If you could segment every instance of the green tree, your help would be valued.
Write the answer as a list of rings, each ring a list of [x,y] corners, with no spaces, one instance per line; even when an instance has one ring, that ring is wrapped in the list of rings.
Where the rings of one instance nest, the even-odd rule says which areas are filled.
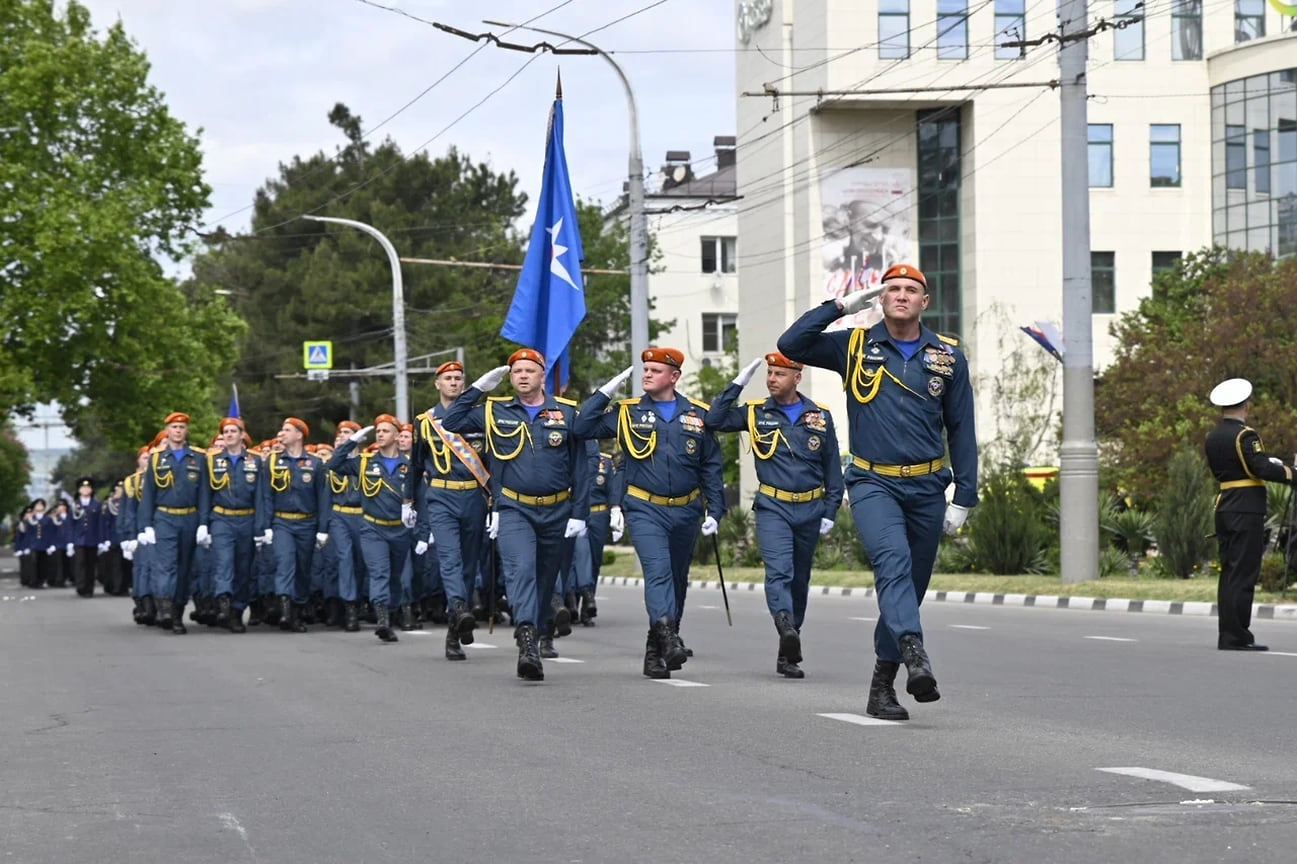
[[[1297,335],[1297,258],[1275,262],[1263,255],[1210,249],[1188,256],[1175,270],[1158,275],[1153,294],[1111,326],[1117,342],[1115,360],[1105,371],[1096,393],[1096,426],[1105,459],[1114,466],[1120,486],[1146,500],[1152,498],[1165,482],[1172,454],[1183,448],[1200,449],[1205,436],[1220,414],[1206,399],[1213,385],[1228,377],[1247,377],[1255,386],[1249,423],[1261,430],[1268,451],[1287,455],[1297,450]]]
[[[26,490],[30,481],[31,467],[27,450],[14,434],[11,424],[3,421],[0,425],[0,518],[6,515],[17,513],[26,501]]]

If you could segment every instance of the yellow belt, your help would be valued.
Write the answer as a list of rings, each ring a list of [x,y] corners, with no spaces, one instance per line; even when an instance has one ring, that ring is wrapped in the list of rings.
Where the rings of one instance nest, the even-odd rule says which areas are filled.
[[[1220,483],[1219,489],[1223,491],[1228,489],[1241,488],[1262,487],[1265,485],[1264,481],[1257,479],[1243,479],[1241,480],[1228,481]]]
[[[302,513],[279,511],[274,511],[274,517],[294,521],[310,519],[315,517],[315,514],[307,513]]]
[[[570,490],[562,490],[552,495],[535,496],[523,494],[507,488],[502,488],[502,494],[506,497],[532,506],[550,506],[566,500],[571,496]]]
[[[596,504],[589,507],[589,512],[594,513],[607,511],[609,509],[609,505],[605,504]]]
[[[808,502],[822,498],[826,492],[822,487],[803,492],[793,492],[782,490],[766,484],[759,484],[759,492],[782,501],[797,503]]]
[[[339,505],[335,504],[332,508],[334,512],[336,512],[351,515],[360,515],[364,510],[359,506]]]
[[[910,465],[885,465],[873,463],[858,457],[853,457],[853,464],[862,469],[872,471],[883,476],[896,477],[909,477],[925,475],[936,472],[942,468],[944,464],[943,458],[938,458],[927,462]]]
[[[404,523],[399,519],[390,520],[388,519],[380,519],[364,513],[363,519],[367,521],[385,527],[395,527],[400,526]]]
[[[177,508],[161,506],[157,506],[155,510],[171,515],[189,515],[197,512],[197,507]]]
[[[430,486],[436,488],[442,488],[452,490],[464,490],[478,488],[480,484],[475,480],[447,480],[434,478],[428,481]]]
[[[255,514],[255,509],[251,508],[241,509],[233,509],[220,506],[214,506],[212,511],[218,514],[228,516],[248,516]]]
[[[657,495],[636,486],[628,486],[627,493],[632,497],[652,503],[667,506],[682,506],[691,503],[699,497],[701,493],[699,489],[694,489],[685,496],[673,497]]]

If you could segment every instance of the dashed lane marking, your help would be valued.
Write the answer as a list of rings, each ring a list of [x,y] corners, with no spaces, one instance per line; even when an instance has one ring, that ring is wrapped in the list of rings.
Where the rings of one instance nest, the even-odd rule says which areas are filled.
[[[953,625],[949,625],[951,629],[980,630],[989,630],[990,628],[986,626],[974,625],[967,625],[955,624]]]
[[[861,726],[898,726],[903,724],[896,721],[889,721],[868,716],[849,713],[818,713],[817,716]]]
[[[688,688],[689,687],[708,687],[708,684],[700,682],[681,679],[651,679],[658,683],[676,687]]]
[[[876,617],[849,617],[848,620],[855,621],[868,622],[872,622],[876,621]]]
[[[1137,639],[1124,637],[1098,636],[1084,636],[1083,638],[1090,640],[1099,641],[1124,642],[1137,642]]]
[[[494,649],[499,647],[495,645],[476,641],[473,643],[462,647],[473,649]]]
[[[702,605],[697,608],[705,610],[716,610],[720,608],[719,606],[711,605]]]
[[[1167,783],[1195,792],[1219,792],[1248,790],[1248,786],[1216,779],[1141,767],[1100,767],[1098,771]]]
[[[580,664],[586,662],[583,660],[574,658],[561,657],[557,658],[551,658],[553,662],[565,664]]]
[[[1297,652],[1288,652],[1270,651],[1268,652],[1263,652],[1275,656],[1280,656],[1297,657]]]

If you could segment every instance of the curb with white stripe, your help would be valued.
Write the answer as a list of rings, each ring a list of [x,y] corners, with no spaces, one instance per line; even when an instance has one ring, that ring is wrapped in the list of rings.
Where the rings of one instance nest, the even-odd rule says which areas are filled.
[[[940,591],[928,590],[925,595],[925,602],[939,602],[1096,611],[1166,614],[1188,616],[1218,616],[1216,603],[1187,601],[1138,600],[1076,596],[1030,595],[1007,593]],[[1253,616],[1258,619],[1297,620],[1297,604],[1253,604]],[[877,593],[873,588],[857,587],[811,586],[810,595],[872,597]],[[638,577],[610,577],[600,576],[599,585],[642,587],[643,579]],[[764,590],[764,584],[752,582],[725,583],[728,591],[751,591]],[[713,580],[698,581],[689,580],[690,588],[719,590],[721,582]]]

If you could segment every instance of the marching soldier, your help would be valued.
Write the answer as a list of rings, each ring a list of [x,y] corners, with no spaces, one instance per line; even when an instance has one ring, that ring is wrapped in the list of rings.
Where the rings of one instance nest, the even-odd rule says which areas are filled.
[[[16,527],[15,536],[15,553],[20,559],[20,584],[30,588],[43,587],[39,584],[36,552],[39,527],[45,505],[43,499],[36,499],[25,508]]]
[[[1266,651],[1269,647],[1256,642],[1250,628],[1255,585],[1259,576],[1266,538],[1265,525],[1267,509],[1265,481],[1294,484],[1294,471],[1278,458],[1266,454],[1258,432],[1246,424],[1253,386],[1247,379],[1235,378],[1220,383],[1210,393],[1211,404],[1221,407],[1221,421],[1206,437],[1205,450],[1209,466],[1219,484],[1214,517],[1221,569],[1218,586],[1218,649],[1232,651]]]
[[[245,426],[241,418],[225,417],[220,422],[220,445],[209,454],[207,477],[210,493],[210,510],[205,523],[209,526],[207,543],[211,548],[215,607],[214,624],[233,633],[247,632],[242,617],[251,595],[255,537],[262,534],[269,525],[269,514],[257,506],[264,496],[265,471],[260,457],[244,449]]]
[[[486,438],[482,431],[461,435],[447,431],[441,421],[464,389],[465,378],[462,364],[454,360],[439,366],[434,377],[440,400],[429,411],[418,416],[413,448],[416,480],[417,541],[429,544],[436,558],[447,605],[448,625],[445,643],[445,659],[452,661],[467,659],[461,646],[474,643],[475,618],[469,607],[483,547],[491,478],[482,456]]]
[[[360,628],[359,600],[363,593],[358,586],[363,583],[364,573],[360,542],[363,514],[358,474],[347,475],[331,469],[328,473],[332,503],[332,515],[330,521],[330,535],[337,575],[339,597],[343,605],[343,627],[346,632],[358,632]],[[354,432],[361,430],[360,423],[345,419],[337,425],[334,457]],[[353,449],[345,458],[353,460],[358,458]]]
[[[209,490],[205,482],[206,458],[202,452],[188,446],[189,415],[173,411],[165,420],[166,437],[163,444],[150,453],[138,515],[139,545],[155,547],[151,550],[158,625],[178,635],[186,632],[183,615],[190,588],[190,581],[196,544],[207,539],[206,525],[199,525],[199,514],[207,512]]]
[[[327,479],[324,475],[324,463],[304,448],[310,427],[300,418],[287,417],[278,434],[284,449],[272,452],[267,464],[267,482],[262,488],[262,509],[273,516],[270,526],[262,533],[263,543],[271,545],[276,565],[274,583],[278,609],[278,627],[285,632],[307,632],[307,627],[300,617],[309,595],[313,553],[328,543],[329,505]]]
[[[663,679],[682,666],[690,654],[679,634],[691,560],[700,529],[704,536],[715,535],[725,511],[721,456],[715,437],[703,425],[708,406],[676,392],[685,355],[675,348],[651,348],[643,351],[643,396],[619,400],[615,410],[605,411],[613,394],[630,375],[633,368],[625,369],[583,403],[575,434],[583,438],[617,438],[624,455],[627,487],[623,506],[644,575],[645,601],[650,623],[643,672],[647,677]]]
[[[475,381],[446,411],[441,423],[446,430],[460,434],[485,433],[490,462],[492,501],[487,533],[496,545],[515,624],[515,637],[519,650],[516,672],[521,679],[543,681],[542,651],[551,655],[554,622],[551,598],[562,561],[564,541],[585,532],[588,512],[588,466],[585,446],[575,435],[576,403],[545,392],[546,359],[534,349],[524,348],[512,353],[507,366],[496,367]],[[474,407],[479,398],[499,385],[507,373],[514,390],[514,397],[488,397],[486,405]]]
[[[124,502],[122,481],[116,481],[109,497],[102,504],[98,528],[99,539],[97,566],[99,580],[103,585],[106,593],[116,596],[124,595],[129,589],[130,580],[127,571],[127,562],[123,562],[121,545],[117,533],[117,522],[121,515]]]
[[[325,476],[327,481],[322,481],[326,487],[330,512],[330,541],[313,555],[310,599],[307,606],[307,615],[304,619],[306,623],[321,623],[329,627],[341,627],[343,623],[342,607],[339,597],[339,587],[336,555],[332,538],[332,507],[333,501],[332,482],[326,469]],[[314,454],[326,465],[334,454],[334,445],[322,443],[315,447]]]
[[[94,496],[94,483],[92,477],[82,477],[77,480],[78,498],[72,501],[69,515],[67,553],[72,560],[76,593],[81,597],[93,597],[97,571],[98,555],[101,542],[99,521],[102,505]]]
[[[918,320],[930,299],[924,275],[912,265],[898,264],[886,270],[881,281],[883,320],[870,328],[823,332],[837,318],[857,312],[873,299],[865,290],[826,302],[803,315],[778,339],[778,350],[790,359],[840,373],[845,383],[852,462],[845,476],[854,521],[868,557],[873,563],[880,614],[875,631],[876,661],[866,713],[883,719],[908,720],[908,711],[897,703],[892,683],[902,661],[908,669],[907,691],[921,704],[941,698],[923,641],[919,607],[929,583],[942,531],[956,533],[977,501],[977,451],[973,398],[966,359],[955,338],[936,334]],[[954,479],[953,503],[946,505],[945,489]],[[944,460],[948,445],[951,465]]]
[[[118,541],[123,551],[123,558],[132,564],[132,593],[134,601],[133,618],[138,625],[151,626],[157,622],[157,608],[152,586],[151,571],[152,550],[146,545],[141,545],[137,536],[143,531],[139,524],[139,508],[142,501],[144,474],[148,467],[151,451],[150,445],[145,445],[137,451],[137,471],[123,479],[124,500],[123,509],[117,525]]]
[[[757,536],[765,568],[765,595],[779,638],[776,673],[795,680],[803,677],[800,635],[805,616],[813,556],[820,537],[831,531],[844,493],[838,443],[832,417],[827,408],[799,393],[802,365],[774,351],[746,366],[713,404],[705,419],[708,428],[723,432],[748,432],[759,485],[754,504]],[[767,365],[766,382],[769,398],[749,401],[742,407],[732,407],[762,361]]]

